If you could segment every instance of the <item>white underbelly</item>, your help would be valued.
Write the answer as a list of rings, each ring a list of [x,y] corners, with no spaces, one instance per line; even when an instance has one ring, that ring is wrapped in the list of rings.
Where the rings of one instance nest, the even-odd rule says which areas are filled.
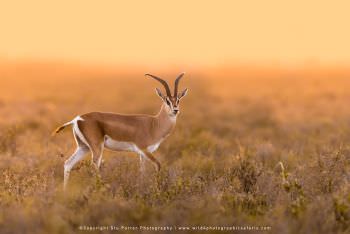
[[[114,140],[108,136],[106,136],[105,139],[104,145],[107,149],[115,151],[126,151],[135,152],[139,153],[140,150],[139,149],[135,144],[131,142],[127,142],[119,141]]]
[[[105,136],[105,140],[104,144],[105,148],[114,151],[126,151],[139,153],[142,151],[132,142],[126,142],[113,140],[111,137],[107,136]],[[163,140],[162,138],[160,141],[154,144],[147,147],[147,151],[152,152],[156,151]]]

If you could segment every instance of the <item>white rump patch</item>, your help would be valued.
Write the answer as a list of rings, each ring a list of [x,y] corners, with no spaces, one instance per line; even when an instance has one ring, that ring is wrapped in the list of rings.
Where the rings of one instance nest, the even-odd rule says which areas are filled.
[[[86,139],[80,130],[78,125],[78,121],[84,121],[84,119],[79,116],[76,117],[70,122],[73,126],[73,134],[77,134],[75,135],[86,145],[90,148],[90,147]]]

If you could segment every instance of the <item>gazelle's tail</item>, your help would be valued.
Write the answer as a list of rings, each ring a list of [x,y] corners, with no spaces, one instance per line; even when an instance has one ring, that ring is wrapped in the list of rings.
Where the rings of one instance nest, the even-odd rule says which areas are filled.
[[[68,122],[64,124],[55,129],[54,133],[53,131],[51,135],[52,136],[53,136],[60,132],[66,127],[74,123],[70,122]]]
[[[70,125],[76,124],[79,120],[83,121],[83,119],[79,116],[78,116],[71,121],[64,124],[57,128],[56,129],[52,134],[51,136],[53,136],[60,132],[66,127]]]

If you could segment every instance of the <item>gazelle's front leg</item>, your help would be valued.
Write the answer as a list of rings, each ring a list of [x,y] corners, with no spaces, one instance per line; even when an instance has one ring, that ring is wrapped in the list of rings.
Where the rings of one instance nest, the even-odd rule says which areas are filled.
[[[140,163],[140,173],[142,173],[142,175],[145,171],[145,158],[142,153],[137,154],[139,155]]]
[[[151,153],[146,150],[141,150],[144,156],[151,161],[156,168],[157,171],[159,172],[161,168],[161,165],[159,161],[154,157],[152,153]]]

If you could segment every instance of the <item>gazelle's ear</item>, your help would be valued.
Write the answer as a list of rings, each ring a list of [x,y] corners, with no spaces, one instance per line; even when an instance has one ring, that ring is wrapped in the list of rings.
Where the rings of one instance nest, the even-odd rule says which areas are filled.
[[[162,93],[158,88],[155,88],[157,94],[163,101],[165,98],[165,97]]]
[[[186,95],[187,95],[188,89],[187,88],[182,91],[181,92],[178,96],[179,100],[180,99]]]

